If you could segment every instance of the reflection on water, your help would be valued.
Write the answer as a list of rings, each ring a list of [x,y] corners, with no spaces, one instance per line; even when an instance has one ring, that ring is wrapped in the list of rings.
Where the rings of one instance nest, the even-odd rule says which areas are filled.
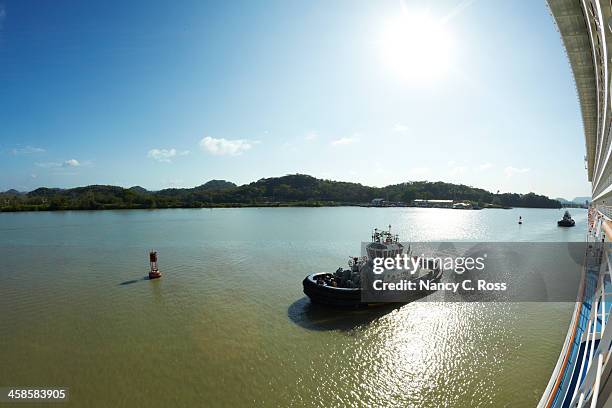
[[[61,385],[71,387],[71,406],[272,406],[303,405],[324,407],[353,405],[376,406],[432,406],[535,405],[557,359],[572,309],[569,303],[444,303],[422,302],[361,311],[330,311],[313,306],[302,294],[301,280],[312,271],[332,271],[345,263],[348,255],[359,254],[359,242],[369,238],[371,227],[391,224],[404,240],[583,241],[585,214],[573,210],[578,226],[570,230],[556,228],[557,210],[499,210],[465,211],[416,209],[318,208],[273,209],[184,210],[0,214],[0,352],[0,362],[11,370],[0,370],[0,385]],[[157,248],[162,279],[148,280],[148,249]],[[519,213],[525,221],[519,230],[516,223]]]

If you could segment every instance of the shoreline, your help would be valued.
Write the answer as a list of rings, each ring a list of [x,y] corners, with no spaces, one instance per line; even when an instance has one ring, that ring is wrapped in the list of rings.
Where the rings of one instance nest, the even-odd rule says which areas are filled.
[[[50,212],[75,211],[119,211],[142,210],[192,209],[218,209],[241,208],[322,208],[345,207],[378,208],[380,209],[409,208],[464,211],[497,210],[509,210],[517,208],[534,209],[543,209],[560,210],[564,208],[540,207],[485,207],[478,209],[464,209],[440,207],[402,206],[376,206],[361,204],[342,203],[334,204],[312,205],[285,203],[279,203],[277,204],[224,204],[209,206],[202,206],[198,207],[192,206],[160,207],[122,207],[90,208],[59,208],[55,209],[47,208],[25,209],[0,209],[0,213]],[[586,209],[581,207],[567,207],[574,209]]]

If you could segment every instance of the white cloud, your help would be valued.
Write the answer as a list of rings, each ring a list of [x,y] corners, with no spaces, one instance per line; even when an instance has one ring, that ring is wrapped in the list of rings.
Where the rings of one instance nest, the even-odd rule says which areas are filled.
[[[34,164],[38,167],[44,168],[48,168],[61,167],[62,165],[62,163],[58,162],[44,162],[38,163],[38,162]]]
[[[509,166],[504,169],[505,176],[509,178],[510,177],[514,176],[516,174],[526,173],[530,171],[530,169],[528,168],[518,168],[510,166]]]
[[[15,148],[11,151],[13,155],[26,155],[31,154],[44,153],[46,149],[36,147],[28,146],[21,148]]]
[[[397,123],[399,124],[395,124],[392,129],[393,132],[398,132],[403,133],[408,131],[409,130],[407,126]]]
[[[312,141],[317,139],[319,135],[318,134],[318,133],[314,131],[311,131],[307,133],[304,138],[307,141]]]
[[[81,162],[76,159],[70,159],[63,162],[38,162],[34,164],[38,167],[45,168],[49,168],[72,167],[80,167],[84,165],[88,165],[92,163],[88,161],[84,162]]]
[[[81,164],[78,160],[74,159],[68,159],[70,160],[66,160],[63,164],[64,167],[79,167]]]
[[[174,157],[187,155],[190,153],[188,150],[182,151],[178,151],[174,148],[168,149],[159,149],[155,148],[150,150],[147,154],[147,157],[159,162],[163,162],[170,163]]]
[[[487,170],[493,167],[493,165],[492,164],[487,162],[488,163],[484,163],[478,166],[478,170],[483,171]]]
[[[78,173],[74,171],[70,171],[62,170],[61,169],[59,170],[54,172],[53,175],[56,176],[76,176]]]
[[[460,176],[464,175],[467,169],[465,166],[455,166],[457,167],[453,167],[450,171],[450,175],[453,176]]]
[[[207,136],[202,139],[199,144],[202,150],[206,151],[214,155],[224,155],[237,156],[251,149],[256,142],[240,139],[231,140],[223,138],[215,138]]]
[[[352,144],[358,141],[359,139],[360,138],[354,136],[352,137],[343,137],[339,139],[335,140],[331,142],[331,145],[335,147],[340,146],[344,146]]]

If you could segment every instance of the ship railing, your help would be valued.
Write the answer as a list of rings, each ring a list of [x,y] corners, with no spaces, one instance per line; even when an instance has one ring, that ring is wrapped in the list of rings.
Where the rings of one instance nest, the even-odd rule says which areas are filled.
[[[612,330],[605,331],[608,315],[606,305],[606,291],[612,279],[611,255],[604,247],[595,245],[590,247],[586,250],[578,294],[571,322],[558,360],[546,389],[538,405],[540,407],[550,407],[567,406],[566,401],[571,400],[574,407],[596,399],[593,389],[598,389],[601,378],[601,367],[592,366],[592,361],[599,361],[593,357],[600,354],[601,350],[609,351],[612,343]],[[599,241],[592,232],[589,241]],[[605,254],[606,262],[602,261]],[[578,361],[579,356],[583,357]]]
[[[602,205],[597,205],[596,208],[598,212],[608,220],[612,220],[612,206]]]
[[[560,386],[551,406],[566,406],[565,401],[573,398],[576,386],[573,379],[578,368],[579,378],[589,364],[589,360],[586,357],[590,351],[588,340],[594,339],[594,330],[592,312],[593,299],[596,293],[599,267],[597,269],[597,275],[594,277],[595,272],[593,266],[586,264],[585,288],[582,302],[581,313],[579,318],[579,322],[575,329],[571,352],[563,374]],[[582,360],[578,361],[581,349],[582,349]],[[582,347],[584,338],[588,341]],[[577,383],[579,385],[580,378]]]
[[[567,368],[570,357],[575,349],[575,339],[576,333],[579,327],[579,323],[582,314],[583,298],[585,287],[585,281],[586,267],[583,267],[581,281],[572,317],[560,355],[547,386],[539,402],[538,407],[543,408],[550,408],[559,398],[559,392],[563,381],[567,376]]]
[[[590,407],[596,407],[599,396],[603,372],[607,371],[606,379],[609,375],[609,371],[608,362],[612,345],[612,330],[605,330],[605,323],[610,314],[606,312],[605,299],[606,292],[605,287],[605,275],[603,275],[600,284],[599,298],[593,311],[595,319],[594,326],[596,331],[597,321],[601,318],[601,330],[593,333],[586,375],[583,382],[579,377],[577,384],[581,385],[577,388],[569,407],[580,406],[590,402]],[[595,350],[593,345],[598,336],[599,334],[599,343]]]
[[[583,358],[572,399],[568,407],[581,407],[588,403],[592,408],[597,406],[602,385],[602,378],[608,379],[611,375],[612,367],[608,365],[612,343],[612,330],[606,330],[607,321],[610,314],[606,305],[606,295],[610,295],[607,289],[611,286],[612,278],[612,253],[606,249],[602,249],[606,258],[605,262],[601,262],[599,272],[598,285],[589,322],[590,336],[590,344],[588,332],[584,344]],[[606,399],[610,396],[610,390],[607,391]],[[581,374],[586,373],[583,380]],[[599,344],[594,344],[599,338]]]
[[[584,347],[583,356],[575,387],[571,399],[570,407],[578,406],[581,404],[591,402],[591,406],[595,408],[601,376],[601,368],[599,362],[602,350],[608,349],[612,340],[611,331],[605,332],[605,292],[604,275],[599,276],[596,294],[588,323],[588,329],[587,334],[584,340]],[[595,370],[593,364],[594,360],[598,362]],[[599,336],[599,344],[595,346]],[[598,327],[598,322],[602,323]],[[597,331],[600,326],[601,330]]]

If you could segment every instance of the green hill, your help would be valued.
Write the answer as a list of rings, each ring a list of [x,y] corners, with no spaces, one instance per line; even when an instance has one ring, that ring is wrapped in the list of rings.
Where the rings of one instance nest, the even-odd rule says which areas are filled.
[[[48,188],[42,187],[25,194],[0,193],[0,211],[107,209],[166,208],[232,207],[241,206],[318,206],[357,205],[369,203],[373,198],[383,198],[389,201],[409,203],[413,199],[443,199],[466,200],[485,205],[516,207],[559,208],[560,202],[533,193],[525,194],[494,194],[486,190],[463,185],[440,182],[409,182],[381,187],[371,187],[356,183],[318,179],[307,175],[295,174],[281,177],[266,178],[247,184],[239,186],[225,180],[212,180],[198,187],[165,189],[156,192],[148,191],[138,186],[127,189],[118,186],[96,185],[68,189]]]
[[[236,184],[232,183],[225,180],[211,180],[198,187],[196,187],[196,189],[205,190],[225,190],[237,187]]]

